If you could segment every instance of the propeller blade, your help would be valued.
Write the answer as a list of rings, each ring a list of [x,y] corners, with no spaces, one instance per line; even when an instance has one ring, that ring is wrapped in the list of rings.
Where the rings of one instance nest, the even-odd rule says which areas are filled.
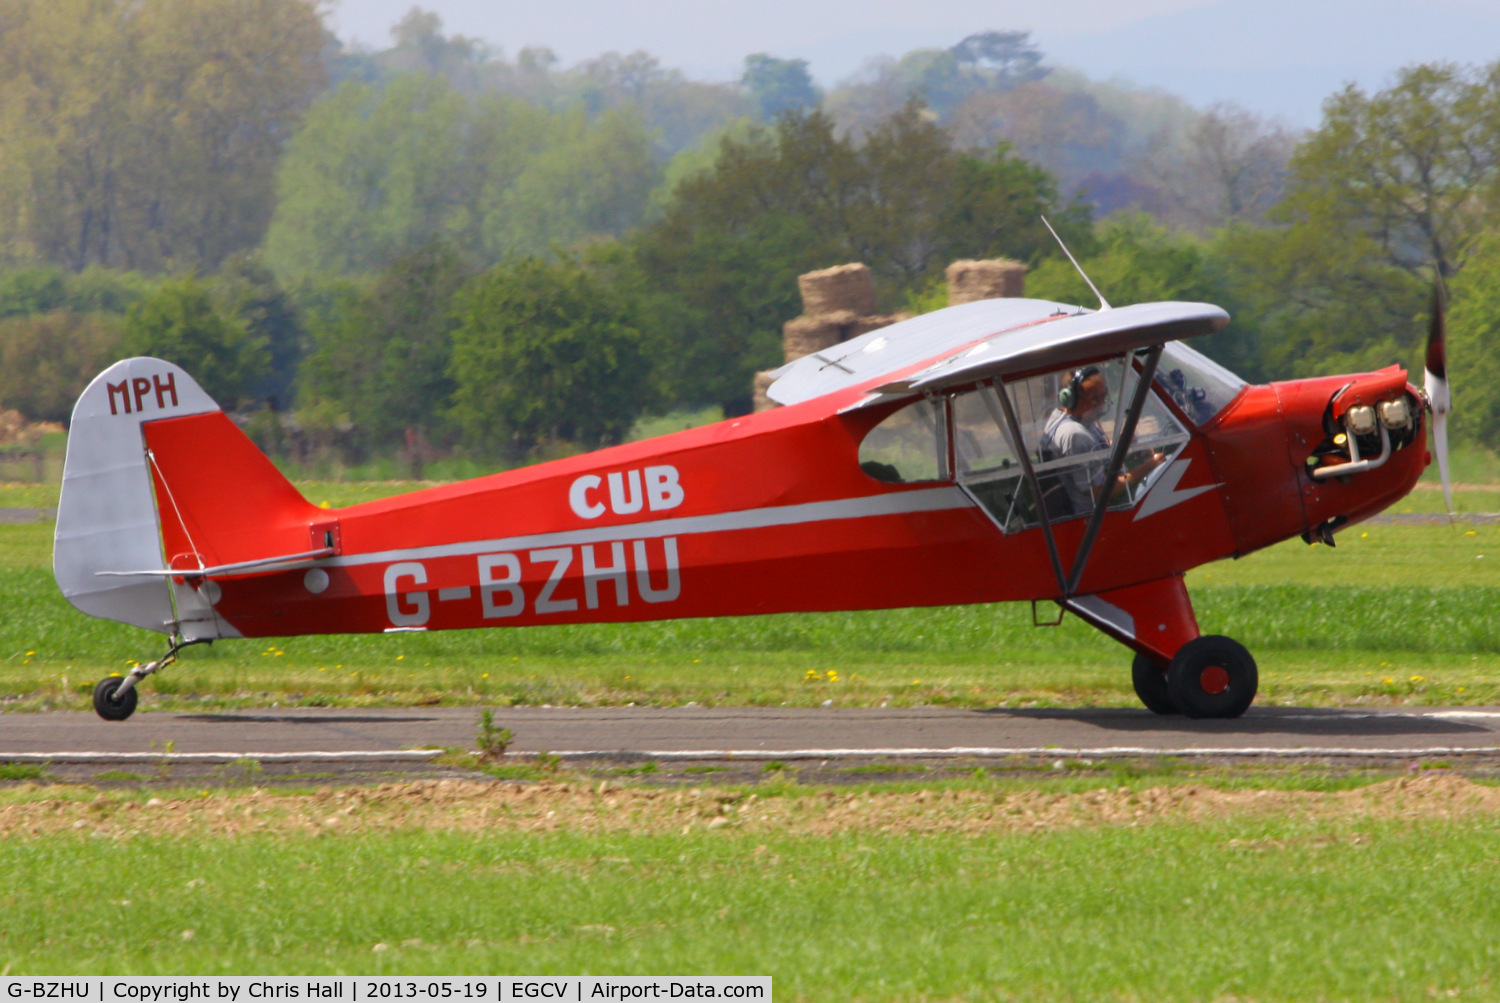
[[[1431,407],[1434,449],[1438,463],[1446,506],[1450,517],[1454,514],[1450,476],[1446,421],[1452,407],[1451,393],[1446,372],[1446,325],[1441,279],[1436,279],[1434,284],[1424,377],[1425,390]]]

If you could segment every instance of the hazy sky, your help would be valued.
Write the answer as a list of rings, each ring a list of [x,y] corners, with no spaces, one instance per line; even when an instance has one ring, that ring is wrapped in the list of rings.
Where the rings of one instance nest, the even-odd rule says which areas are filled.
[[[900,54],[917,47],[948,47],[967,35],[990,29],[1029,29],[1051,64],[1072,66],[1097,79],[1124,77],[1139,85],[1166,88],[1201,106],[1228,99],[1295,125],[1316,125],[1322,99],[1351,79],[1369,88],[1381,88],[1402,65],[1440,59],[1481,64],[1500,59],[1500,0],[1026,0],[945,0],[935,3],[889,0],[768,0],[736,4],[699,0],[424,0],[419,5],[442,16],[446,32],[479,38],[508,55],[527,45],[548,45],[567,66],[606,51],[645,50],[695,79],[737,80],[746,54],[763,51],[779,57],[808,59],[814,78],[826,86],[856,71],[871,57]],[[388,45],[390,26],[412,7],[412,0],[338,0],[330,21],[341,37],[376,49]]]

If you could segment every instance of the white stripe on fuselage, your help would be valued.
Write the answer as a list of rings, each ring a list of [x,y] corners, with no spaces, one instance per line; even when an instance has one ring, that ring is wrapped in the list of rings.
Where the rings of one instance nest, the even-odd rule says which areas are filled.
[[[956,486],[943,487],[858,498],[753,509],[699,516],[691,516],[514,537],[352,554],[317,562],[322,566],[348,567],[407,560],[470,556],[485,553],[510,552],[559,545],[577,545],[803,524],[808,523],[947,510],[972,507],[972,501]]]

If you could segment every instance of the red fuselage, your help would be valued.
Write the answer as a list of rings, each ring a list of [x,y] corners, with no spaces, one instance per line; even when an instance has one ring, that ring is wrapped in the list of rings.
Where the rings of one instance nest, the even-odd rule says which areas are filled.
[[[487,627],[975,603],[1060,597],[1041,529],[1004,534],[955,483],[891,484],[875,480],[858,466],[859,441],[891,408],[838,411],[862,396],[853,391],[572,458],[338,510],[321,510],[301,498],[219,412],[162,420],[142,426],[153,456],[164,543],[173,567],[219,565],[331,544],[338,554],[318,567],[232,577],[202,584],[220,621],[243,636]],[[1404,371],[1250,386],[1192,437],[1143,505],[1108,514],[1077,594],[1101,593],[1178,575],[1197,565],[1259,549],[1341,515],[1356,523],[1406,495],[1429,460],[1422,437],[1377,470],[1323,483],[1308,476],[1307,456],[1322,438],[1330,396],[1353,381],[1357,391],[1378,397],[1407,391]],[[1074,519],[1054,526],[1065,567],[1080,543],[1086,520]]]

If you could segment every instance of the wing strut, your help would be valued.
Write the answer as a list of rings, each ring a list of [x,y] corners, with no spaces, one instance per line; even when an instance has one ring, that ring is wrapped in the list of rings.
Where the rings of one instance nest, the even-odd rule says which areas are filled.
[[[1027,481],[1034,496],[1049,556],[1060,591],[1059,603],[1070,609],[1069,600],[1074,596],[1102,526],[1114,482],[1121,472],[1164,347],[1159,343],[1150,347],[1141,369],[1133,396],[1125,415],[1123,426],[1116,435],[1104,480],[1105,487],[1097,500],[1084,536],[1074,557],[1070,571],[1065,576],[1049,515],[1046,510],[1039,481],[1022,438],[1020,428],[1003,379],[996,379],[996,389],[1007,427]]]
[[[1015,451],[1020,460],[1026,478],[1035,500],[1049,555],[1060,590],[1065,597],[1068,593],[1067,580],[1064,574],[1050,519],[1047,512],[1038,478],[1032,465],[1003,379],[996,378],[996,388]]]
[[[1159,344],[1150,347],[1142,367],[1131,403],[1125,414],[1124,427],[1117,431],[1104,481],[1104,487],[1095,503],[1091,518],[1079,547],[1063,591],[1065,598],[1073,595],[1079,583],[1103,522],[1115,481],[1121,471],[1163,350],[1165,345]]]

